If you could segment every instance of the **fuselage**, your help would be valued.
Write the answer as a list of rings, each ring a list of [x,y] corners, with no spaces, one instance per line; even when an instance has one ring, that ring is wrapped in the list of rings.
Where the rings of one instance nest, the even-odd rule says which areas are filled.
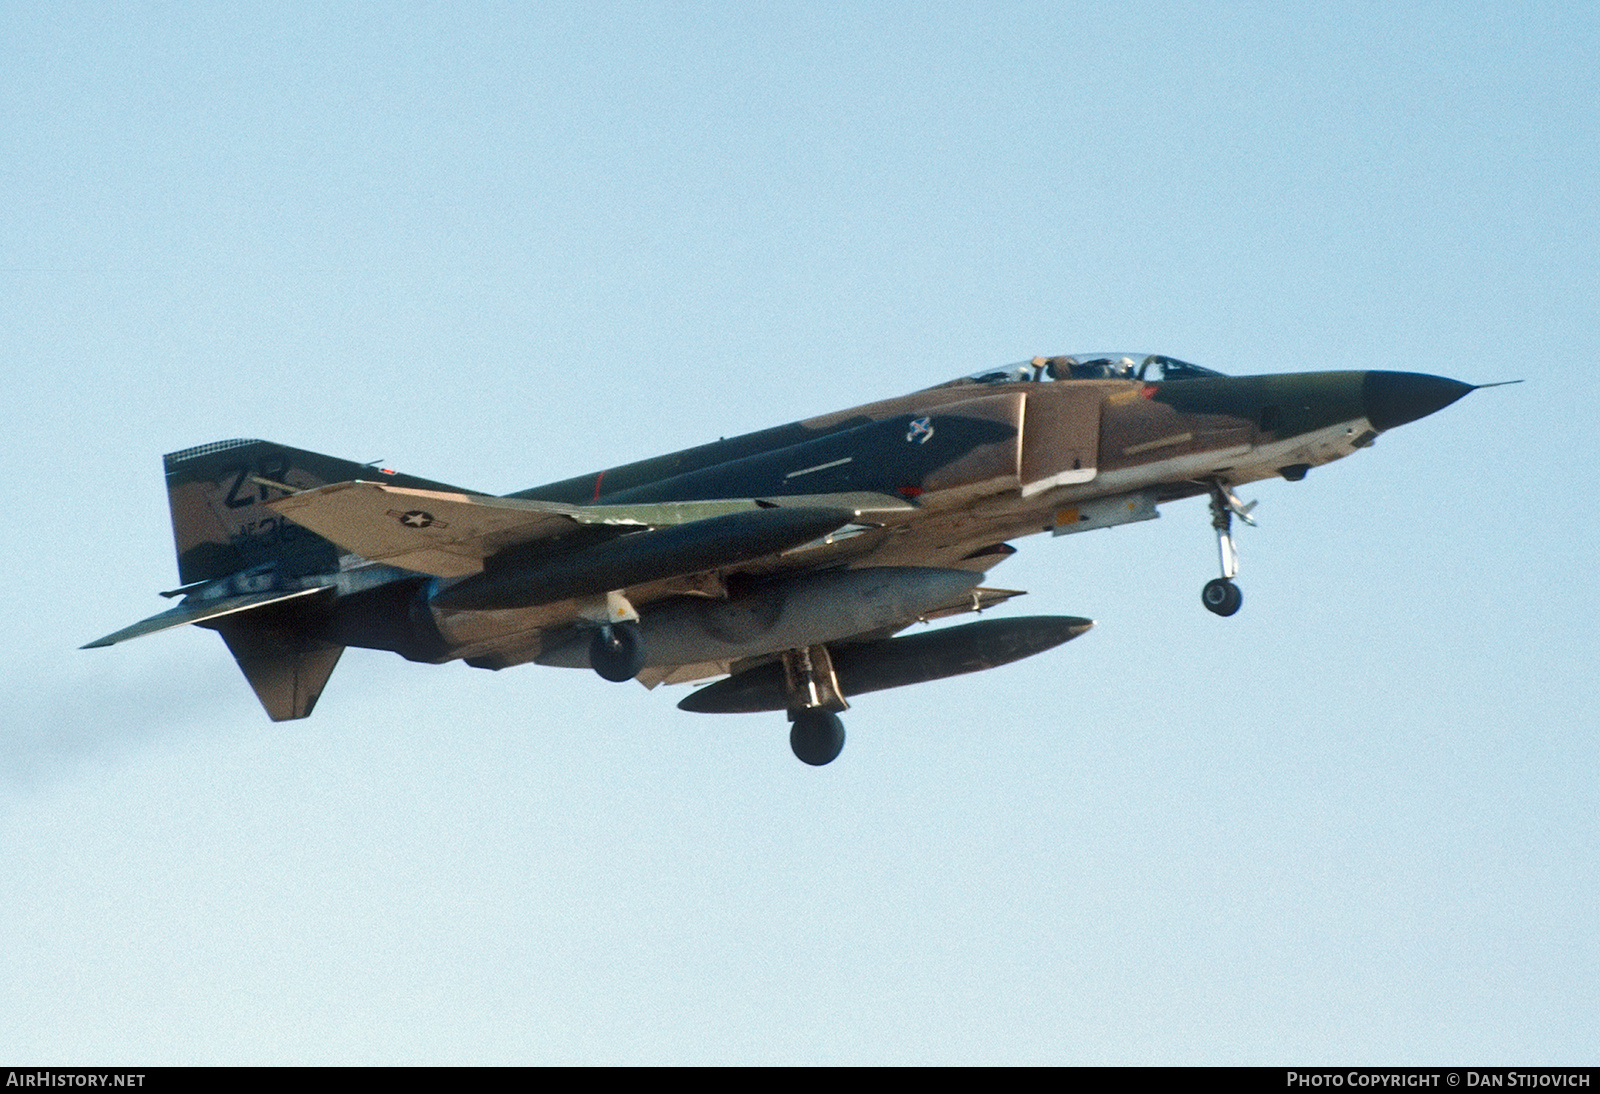
[[[1231,377],[1158,357],[1131,368],[1132,357],[1107,357],[1124,365],[1085,369],[1070,357],[1035,362],[522,491],[509,496],[582,505],[703,501],[715,499],[849,499],[869,495],[897,499],[902,506],[840,533],[737,568],[736,580],[778,580],[785,573],[832,567],[928,567],[981,571],[1006,556],[1004,541],[1043,531],[1065,533],[1153,517],[1158,504],[1279,475],[1297,481],[1311,469],[1367,447],[1382,430],[1430,413],[1471,390],[1470,385],[1418,374],[1350,371]],[[487,659],[497,666],[535,658],[554,664],[578,664],[580,657],[554,655],[545,628],[573,611],[567,603],[504,610],[431,612],[451,656]],[[680,613],[679,598],[727,598],[727,573],[665,580],[624,591],[642,613],[653,603]]]

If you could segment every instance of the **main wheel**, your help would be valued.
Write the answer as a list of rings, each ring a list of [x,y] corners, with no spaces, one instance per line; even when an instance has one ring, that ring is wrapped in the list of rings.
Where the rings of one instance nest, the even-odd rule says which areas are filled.
[[[828,764],[838,756],[844,744],[845,732],[842,720],[835,714],[820,710],[808,710],[800,713],[794,720],[790,736],[791,747],[796,757],[808,765],[821,766]]]
[[[602,626],[594,632],[590,647],[590,662],[597,674],[608,681],[621,682],[633,679],[644,666],[645,654],[642,635],[637,624],[627,622]]]
[[[1202,591],[1202,602],[1207,609],[1220,616],[1226,617],[1235,614],[1242,605],[1242,591],[1228,578],[1216,578],[1207,583]]]

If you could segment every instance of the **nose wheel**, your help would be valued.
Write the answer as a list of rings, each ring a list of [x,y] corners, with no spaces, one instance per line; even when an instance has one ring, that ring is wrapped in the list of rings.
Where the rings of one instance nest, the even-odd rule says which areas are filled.
[[[1235,515],[1254,527],[1255,522],[1251,515],[1256,503],[1243,503],[1219,478],[1209,482],[1212,524],[1217,536],[1221,576],[1208,582],[1202,590],[1202,602],[1208,610],[1219,616],[1226,617],[1234,615],[1242,605],[1242,592],[1233,580],[1238,571],[1238,553],[1232,534],[1232,520]]]
[[[1204,587],[1202,593],[1202,602],[1207,609],[1220,616],[1226,617],[1235,614],[1242,605],[1242,591],[1229,578],[1216,578],[1208,582]]]

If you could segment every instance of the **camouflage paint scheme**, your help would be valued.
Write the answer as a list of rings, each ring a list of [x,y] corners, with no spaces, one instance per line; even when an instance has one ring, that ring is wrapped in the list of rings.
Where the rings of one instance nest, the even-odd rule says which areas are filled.
[[[1206,587],[1205,606],[1226,616],[1239,608],[1229,523],[1250,510],[1231,493],[1237,485],[1278,475],[1298,482],[1309,469],[1366,448],[1380,432],[1436,411],[1474,389],[1464,382],[1404,372],[1332,372],[1230,377],[1162,356],[1087,355],[1040,359],[887,400],[497,497],[262,441],[224,441],[167,455],[166,470],[181,584],[179,606],[91,644],[99,647],[190,622],[219,631],[274,721],[308,716],[345,646],[387,649],[419,662],[458,660],[493,670],[536,660],[654,685],[729,676],[680,704],[699,711],[787,709],[794,751],[809,764],[829,763],[842,745],[845,695],[994,667],[1074,638],[1093,624],[1074,617],[1018,617],[893,638],[911,623],[982,610],[1017,594],[978,585],[984,573],[1015,551],[1006,540],[1043,531],[1062,534],[1155,517],[1162,502],[1209,494],[1223,575]]]

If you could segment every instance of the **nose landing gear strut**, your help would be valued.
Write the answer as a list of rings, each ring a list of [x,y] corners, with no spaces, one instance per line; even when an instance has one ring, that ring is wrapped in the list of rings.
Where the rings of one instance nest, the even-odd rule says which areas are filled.
[[[1225,617],[1235,614],[1242,605],[1242,592],[1232,580],[1238,573],[1238,553],[1232,537],[1232,518],[1236,515],[1246,523],[1253,526],[1257,522],[1250,516],[1256,502],[1244,503],[1219,479],[1213,479],[1208,482],[1213,527],[1217,536],[1221,577],[1209,581],[1202,590],[1202,602],[1206,608],[1217,615]]]

